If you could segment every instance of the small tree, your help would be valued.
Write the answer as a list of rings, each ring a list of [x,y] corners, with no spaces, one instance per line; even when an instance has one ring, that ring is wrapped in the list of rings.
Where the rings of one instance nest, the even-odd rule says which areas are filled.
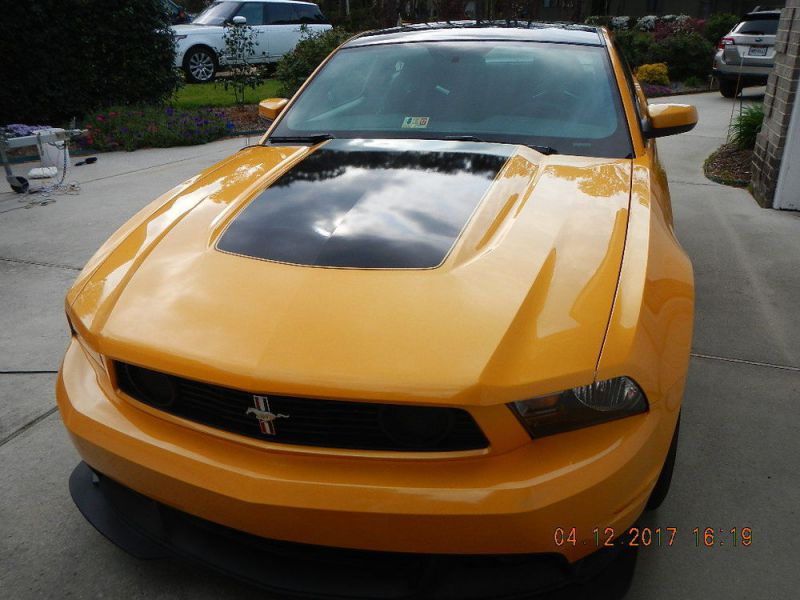
[[[256,31],[245,23],[226,23],[224,27],[223,40],[225,47],[225,55],[230,66],[229,70],[230,75],[221,81],[225,90],[232,89],[235,97],[235,102],[239,105],[245,105],[245,91],[247,87],[254,89],[264,82],[263,70],[258,66],[251,63],[252,58],[259,43],[256,39]]]

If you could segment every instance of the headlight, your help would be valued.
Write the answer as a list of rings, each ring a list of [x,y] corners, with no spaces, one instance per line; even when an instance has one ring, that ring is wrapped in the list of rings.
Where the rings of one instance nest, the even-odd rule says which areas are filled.
[[[188,36],[185,34],[181,34],[183,35],[174,35],[174,38],[176,41],[186,39]]]
[[[511,403],[509,406],[532,437],[539,437],[581,428],[641,413],[648,412],[648,402],[641,388],[629,377],[620,377],[575,388],[556,394]]]
[[[71,335],[76,339],[86,354],[105,371],[105,366],[103,358],[100,353],[99,353],[92,348],[81,334],[80,330],[74,325],[73,320],[68,311],[66,311],[66,317]]]

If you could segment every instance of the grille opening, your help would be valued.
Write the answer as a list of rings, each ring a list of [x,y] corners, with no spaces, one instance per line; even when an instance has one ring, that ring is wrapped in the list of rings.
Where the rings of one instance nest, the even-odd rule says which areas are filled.
[[[488,447],[488,441],[471,415],[466,411],[458,408],[359,402],[275,395],[256,394],[182,378],[124,363],[115,363],[119,389],[133,398],[164,412],[222,430],[275,443],[347,449],[426,452],[438,452],[482,449]]]

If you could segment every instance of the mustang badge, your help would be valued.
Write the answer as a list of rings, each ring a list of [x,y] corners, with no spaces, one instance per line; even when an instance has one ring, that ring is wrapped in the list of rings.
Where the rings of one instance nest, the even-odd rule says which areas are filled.
[[[254,414],[258,421],[261,433],[267,435],[277,435],[276,427],[274,422],[279,418],[289,418],[289,415],[281,414],[277,414],[270,411],[269,400],[267,396],[253,395],[254,407],[248,408],[245,414],[247,415]]]

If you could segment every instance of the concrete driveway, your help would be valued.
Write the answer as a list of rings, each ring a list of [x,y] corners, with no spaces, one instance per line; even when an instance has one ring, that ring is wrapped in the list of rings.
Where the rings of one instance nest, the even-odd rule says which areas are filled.
[[[644,526],[678,529],[673,546],[643,548],[629,598],[794,598],[800,579],[796,563],[799,534],[797,499],[800,488],[800,413],[796,412],[800,387],[800,215],[759,209],[747,192],[714,184],[702,176],[703,159],[724,140],[732,104],[715,93],[674,99],[697,104],[702,121],[692,133],[659,141],[659,149],[670,177],[677,233],[694,263],[697,285],[697,310],[694,350],[685,402],[677,466],[670,495],[662,509],[643,518]],[[54,376],[68,337],[63,312],[63,294],[85,261],[112,231],[154,197],[245,144],[247,140],[229,140],[200,147],[100,155],[98,164],[73,169],[67,179],[81,182],[81,194],[57,196],[54,204],[26,208],[13,193],[0,193],[0,589],[8,598],[252,598],[259,593],[232,580],[175,562],[141,562],[116,549],[83,520],[69,498],[66,480],[78,459],[60,422],[53,399]],[[733,546],[719,531],[752,527],[752,546]],[[712,548],[695,546],[694,527],[716,529],[719,544]]]

